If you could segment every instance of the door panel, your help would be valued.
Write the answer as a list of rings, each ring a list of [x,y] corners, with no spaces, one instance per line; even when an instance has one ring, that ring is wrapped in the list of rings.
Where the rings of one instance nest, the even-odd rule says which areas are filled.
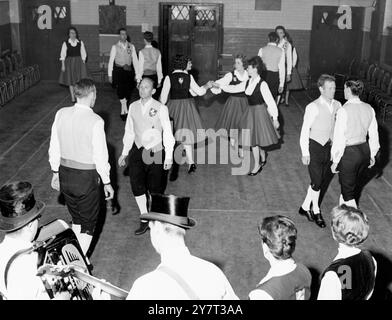
[[[207,5],[196,5],[176,3],[177,4],[161,4],[160,11],[160,40],[163,53],[164,69],[166,73],[172,72],[171,60],[177,54],[182,54],[192,57],[193,69],[192,73],[199,84],[209,80],[215,79],[217,75],[217,64],[218,56],[221,51],[222,43],[222,17],[223,5],[219,4]]]
[[[25,39],[24,57],[27,64],[38,64],[40,68],[41,79],[50,80],[57,80],[58,78],[61,66],[59,60],[62,43],[67,37],[67,30],[70,25],[71,20],[70,13],[70,0],[30,0],[28,1],[22,1],[24,21]]]

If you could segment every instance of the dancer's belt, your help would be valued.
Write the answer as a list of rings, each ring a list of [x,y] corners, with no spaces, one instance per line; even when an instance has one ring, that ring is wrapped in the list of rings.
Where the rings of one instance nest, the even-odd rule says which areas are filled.
[[[345,146],[347,147],[351,147],[361,145],[366,143],[366,141],[362,141],[364,142],[359,142],[347,145]]]
[[[60,163],[62,166],[75,169],[82,170],[95,170],[96,168],[95,164],[91,164],[83,163],[72,160],[61,158]]]

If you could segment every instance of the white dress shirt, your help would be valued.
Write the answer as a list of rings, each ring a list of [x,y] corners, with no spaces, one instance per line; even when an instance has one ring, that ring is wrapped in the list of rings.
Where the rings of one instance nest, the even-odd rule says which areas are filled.
[[[286,259],[288,260],[284,260],[280,261],[272,266],[271,267],[266,276],[260,281],[258,285],[260,285],[266,282],[272,278],[275,277],[280,277],[290,273],[295,270],[297,266],[294,260],[292,259]],[[252,300],[273,300],[273,297],[266,292],[266,291],[259,289],[255,289],[249,293],[249,299]]]
[[[171,86],[170,77],[166,75],[163,85],[161,93],[160,100],[162,104],[166,104],[168,100],[169,95]],[[197,84],[192,75],[190,75],[190,87],[189,91],[192,95],[192,93],[199,95],[197,96],[202,96],[207,93],[206,92],[207,90],[203,87],[201,87]],[[174,70],[173,73],[189,73],[182,71],[184,70]]]
[[[310,131],[314,121],[319,114],[319,110],[317,106],[314,102],[312,102],[306,106],[303,122],[300,137],[300,145],[303,157],[310,156],[309,149],[309,141]],[[334,109],[332,105],[338,101],[332,99],[331,102],[327,101],[323,96],[320,96],[319,100],[322,104],[326,106],[332,115]]]
[[[347,113],[344,107],[339,109],[336,115],[336,120],[334,132],[333,142],[331,152],[333,163],[339,163],[344,153],[346,146],[346,140],[345,133],[347,126]],[[375,114],[374,109],[372,109],[373,116],[372,121],[368,130],[369,141],[368,139],[370,150],[371,158],[375,157],[380,147],[378,133],[378,126]],[[346,103],[363,103],[360,99],[356,97],[347,101]]]
[[[69,38],[68,41],[68,42],[72,47],[76,47],[79,42],[81,43],[81,46],[80,50],[81,54],[81,58],[83,61],[84,62],[86,61],[87,55],[85,47],[83,41],[78,41],[80,40],[76,39],[74,41]],[[67,55],[67,46],[65,42],[64,41],[61,49],[60,60],[60,61],[64,61],[66,59]]]
[[[5,289],[4,276],[6,266],[11,257],[19,250],[30,248],[33,243],[17,239],[6,235],[3,241],[0,245],[0,291],[5,295],[8,300],[32,300],[49,299],[42,281],[37,275],[37,270],[38,254],[34,252],[30,254],[24,254],[15,259],[9,270],[7,280],[7,290]]]
[[[185,247],[172,248],[161,257],[161,265],[167,266],[178,274],[192,289],[199,298],[203,300],[239,300],[225,275],[218,267],[211,263],[190,254],[189,249]],[[159,266],[157,269],[138,278],[134,283],[127,298],[129,300],[189,300],[189,297],[178,283],[162,271],[158,270]]]
[[[226,72],[225,76],[215,81],[217,83],[222,87],[222,86],[226,86],[230,84],[233,79],[233,73],[231,72],[227,73]],[[237,79],[242,82],[246,82],[249,78],[248,74],[246,70],[244,70],[242,74],[237,70],[234,70],[234,74]],[[214,87],[210,89],[213,94],[219,94],[223,91],[222,90],[221,88],[214,88]]]
[[[285,52],[286,60],[286,65],[287,75],[291,75],[292,74],[293,64],[292,46],[289,41],[288,41],[284,39],[279,42],[278,47],[282,48]]]
[[[108,161],[108,153],[104,128],[104,121],[101,119],[94,124],[92,135],[92,148],[93,152],[92,157],[94,163],[96,167],[96,170],[100,176],[104,184],[110,183],[110,165]],[[74,107],[60,109],[56,114],[54,122],[52,126],[49,150],[49,160],[52,171],[58,172],[62,155],[58,133],[58,122],[59,112],[65,111],[73,113],[73,117],[78,121],[83,113],[93,113],[93,110],[89,107],[82,104],[76,103]],[[63,142],[72,146],[73,143],[73,137],[77,134],[78,126],[75,126],[74,131],[68,137],[69,140]],[[75,159],[67,159],[71,161]]]
[[[162,63],[162,55],[160,54],[158,58],[156,67],[158,82],[158,84],[160,84],[163,78]],[[143,51],[139,51],[139,72],[137,78],[138,81],[141,81],[143,75],[144,67],[144,56],[142,52]],[[145,48],[151,48],[154,46],[150,45],[146,45]]]
[[[279,85],[280,87],[284,87],[286,71],[285,59],[285,53],[282,55],[278,65],[279,75]],[[258,54],[258,56],[262,58],[262,56],[263,48],[260,48]],[[271,42],[266,45],[277,46],[277,44]]]
[[[117,52],[116,45],[118,44],[124,48],[125,50],[129,44],[132,52],[132,63],[134,67],[135,72],[135,76],[139,74],[139,64],[137,55],[136,50],[133,44],[132,44],[127,41],[123,42],[119,41],[117,44],[112,46],[108,65],[108,76],[111,77],[113,72],[114,62],[115,64],[116,50]]]
[[[340,280],[337,274],[332,271],[327,271],[321,281],[320,287],[318,295],[318,300],[342,300],[342,296],[341,289],[342,289]],[[362,251],[358,248],[352,247],[339,243],[338,253],[336,257],[335,257],[333,261],[350,257],[360,253]],[[375,265],[375,276],[377,273],[377,262],[373,257],[373,261]]]
[[[162,126],[163,132],[161,139],[163,140],[163,145],[165,149],[165,159],[172,159],[173,152],[175,143],[175,140],[172,132],[170,120],[167,106],[162,104],[157,114],[160,120]],[[130,105],[126,122],[125,127],[125,132],[123,138],[123,148],[122,155],[127,156],[133,145],[135,141],[135,133],[133,121],[131,114],[131,110],[135,103],[140,104],[142,108],[142,113],[144,116],[150,108],[154,98],[150,98],[144,105],[141,99],[135,102]],[[161,141],[154,140],[152,147],[161,142]]]
[[[246,82],[243,82],[237,85],[231,85],[223,86],[221,89],[226,92],[231,93],[236,93],[245,92],[245,94],[249,96],[253,94],[254,90],[257,90],[256,85],[261,79],[259,75],[255,78],[250,78],[248,87],[246,89]],[[260,91],[266,104],[267,104],[267,109],[270,115],[274,120],[278,120],[278,109],[276,103],[266,82],[262,80],[260,87]]]

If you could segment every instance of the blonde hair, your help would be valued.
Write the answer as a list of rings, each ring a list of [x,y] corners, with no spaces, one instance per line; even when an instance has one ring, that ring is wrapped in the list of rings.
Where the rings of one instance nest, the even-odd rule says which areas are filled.
[[[367,239],[369,231],[369,227],[368,220],[367,216],[361,211],[355,208],[344,205],[333,208],[331,213],[332,215],[331,227],[332,233],[334,238],[337,242],[345,244],[349,246],[356,246],[362,243]]]

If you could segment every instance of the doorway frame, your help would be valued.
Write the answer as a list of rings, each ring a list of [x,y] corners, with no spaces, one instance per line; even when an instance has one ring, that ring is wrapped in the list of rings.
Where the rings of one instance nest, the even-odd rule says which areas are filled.
[[[167,54],[168,52],[167,43],[164,42],[164,33],[165,29],[164,22],[164,12],[165,6],[174,5],[200,6],[213,6],[218,7],[219,14],[218,27],[218,42],[217,46],[218,54],[218,58],[222,54],[223,47],[224,27],[224,19],[223,15],[224,9],[224,3],[198,2],[159,2],[159,22],[158,31],[159,47],[161,51],[163,64],[163,70],[165,74],[168,74],[168,65],[169,63]],[[218,74],[218,59],[217,59],[216,63],[217,67],[217,76]]]

